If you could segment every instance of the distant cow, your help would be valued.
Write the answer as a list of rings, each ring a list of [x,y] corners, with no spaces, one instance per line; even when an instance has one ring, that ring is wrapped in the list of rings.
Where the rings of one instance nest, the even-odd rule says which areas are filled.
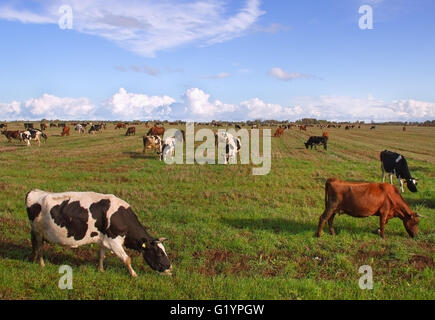
[[[33,129],[34,127],[33,123],[24,123],[24,128],[27,129]]]
[[[414,193],[418,191],[417,189],[418,179],[412,177],[409,170],[407,162],[404,156],[399,154],[386,150],[380,153],[381,166],[382,174],[382,181],[385,182],[385,173],[388,173],[390,178],[390,183],[393,184],[393,174],[395,174],[398,180],[401,192],[404,192],[403,182],[402,180],[406,181],[408,189]]]
[[[123,123],[118,123],[115,125],[115,129],[127,128],[125,127],[127,126]]]
[[[406,132],[407,128],[406,130],[406,126],[405,125],[402,129],[403,132]]]
[[[281,137],[283,135],[284,131],[284,129],[280,126],[276,131],[274,134],[274,137]]]
[[[41,142],[41,138],[45,139],[44,140],[45,143],[48,137],[40,130],[38,129],[30,129],[23,132],[20,132],[21,138],[25,143],[26,141],[27,146],[28,146],[32,145],[30,143],[31,140],[36,141],[38,142],[38,146],[40,146]]]
[[[42,131],[46,130],[48,126],[47,125],[46,123],[40,123],[40,130]]]
[[[76,130],[74,131],[77,131],[81,134],[85,133],[85,129],[82,124],[76,124],[74,129]]]
[[[9,143],[11,143],[12,139],[16,139],[22,141],[22,138],[20,134],[20,131],[11,131],[5,130],[0,133],[4,135],[6,135],[5,136]]]
[[[98,133],[96,132],[102,133],[102,125],[92,125],[89,130],[88,132],[89,134],[93,134]]]
[[[134,127],[129,127],[127,130],[125,135],[128,136],[137,134],[136,133],[136,128]]]
[[[70,127],[68,126],[64,126],[62,131],[61,136],[69,136],[70,134]],[[60,124],[59,127],[61,127]]]
[[[327,180],[325,187],[325,209],[319,220],[316,236],[320,237],[325,223],[328,222],[331,235],[335,235],[335,231],[333,225],[333,221],[336,213],[350,215],[354,217],[362,218],[372,216],[380,216],[380,225],[379,234],[384,239],[384,230],[388,220],[397,217],[401,219],[406,230],[411,237],[417,236],[418,230],[419,215],[412,211],[408,205],[401,196],[397,188],[387,183],[368,183],[346,182],[332,178]]]
[[[313,145],[316,149],[317,145],[323,145],[325,150],[327,150],[327,147],[328,137],[322,136],[311,136],[305,144],[306,149],[310,148],[309,147],[313,148]]]
[[[149,235],[145,228],[139,221],[129,204],[113,195],[90,192],[76,192],[52,193],[39,190],[32,190],[27,194],[25,202],[31,226],[32,260],[39,259],[39,263],[43,267],[42,245],[44,240],[53,243],[72,248],[94,243],[99,245],[99,271],[104,271],[103,263],[106,250],[111,251],[123,261],[132,277],[137,276],[131,265],[131,259],[125,251],[124,247],[141,252],[145,261],[155,270],[166,274],[170,274],[172,267],[166,253],[162,242],[166,240],[165,238],[157,239]]]
[[[225,144],[225,154],[222,154],[222,155],[224,159],[224,164],[227,164],[231,162],[236,162],[237,160],[237,153],[239,153],[241,149],[241,142],[240,138],[236,137],[231,134],[227,132],[217,132],[219,133],[215,134],[216,140],[216,145],[223,144]]]
[[[165,128],[163,127],[158,127],[157,125],[153,125],[155,126],[153,127],[148,131],[147,136],[154,135],[162,136],[163,137],[165,130]]]
[[[3,129],[7,128],[7,124],[0,124],[0,129]]]
[[[146,154],[146,151],[149,150],[157,150],[158,155],[159,154],[161,153],[162,145],[162,139],[158,136],[144,136],[143,139],[143,147],[144,145],[143,153]]]
[[[307,126],[306,125],[302,125],[299,127],[300,131],[307,131]]]
[[[371,125],[370,130],[375,130],[376,128],[376,126],[372,126]]]
[[[57,127],[57,124],[54,123],[50,123],[50,128],[53,127]]]

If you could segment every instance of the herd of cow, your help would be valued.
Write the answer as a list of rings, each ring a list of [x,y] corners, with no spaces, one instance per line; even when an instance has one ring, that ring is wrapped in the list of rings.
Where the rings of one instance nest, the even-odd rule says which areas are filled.
[[[163,245],[165,238],[155,238],[149,235],[127,202],[112,195],[89,192],[75,192],[53,193],[35,189],[26,194],[25,204],[31,226],[32,260],[38,260],[41,266],[45,266],[42,254],[42,242],[46,241],[73,248],[94,243],[99,244],[99,270],[104,271],[103,263],[106,251],[110,250],[121,259],[128,269],[131,276],[137,276],[131,265],[131,259],[125,251],[124,247],[141,252],[145,261],[155,270],[169,276],[173,269]],[[390,219],[396,217],[402,220],[406,231],[412,238],[418,234],[419,215],[412,210],[399,193],[404,191],[403,180],[411,192],[417,192],[418,180],[412,177],[405,156],[386,150],[380,153],[380,158],[383,183],[347,182],[332,178],[327,180],[325,186],[325,209],[319,219],[316,236],[320,237],[327,221],[331,235],[337,234],[332,223],[336,214],[346,214],[356,217],[380,216],[380,226],[377,232],[384,239],[385,226]],[[184,131],[178,130],[173,137],[162,139],[166,129],[154,125],[143,138],[144,154],[148,150],[155,149],[160,155],[160,159],[164,160],[174,152],[176,143],[185,140]],[[40,129],[26,128],[26,131],[2,131],[8,140],[17,139],[24,141],[29,145],[31,139],[40,142],[40,138],[48,139]],[[216,142],[226,142],[226,162],[236,156],[241,147],[240,139],[226,132],[216,133]],[[328,132],[324,132],[322,136],[312,136],[305,144],[306,148],[322,144],[327,151]],[[89,133],[99,132],[105,126],[102,124],[90,124]],[[75,130],[83,133],[86,126],[82,124],[75,124]],[[400,190],[393,186],[393,175],[396,175]],[[136,134],[134,126],[127,129],[126,135]],[[280,137],[284,130],[281,126],[274,135]],[[69,134],[69,127],[64,125],[62,135]],[[390,184],[384,182],[386,174],[390,175]],[[127,127],[120,125],[118,129]]]

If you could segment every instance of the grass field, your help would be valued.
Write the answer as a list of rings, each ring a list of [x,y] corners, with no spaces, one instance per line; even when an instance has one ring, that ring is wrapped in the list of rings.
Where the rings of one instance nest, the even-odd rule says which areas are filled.
[[[372,132],[367,125],[359,130],[329,129],[330,136],[328,150],[306,150],[303,144],[309,135],[321,135],[321,129],[311,128],[305,133],[288,129],[282,138],[272,138],[272,169],[268,176],[251,175],[252,166],[192,165],[167,165],[159,161],[155,153],[142,154],[142,136],[147,130],[144,125],[137,127],[137,135],[129,137],[109,124],[108,130],[93,136],[72,132],[70,137],[61,137],[59,128],[47,129],[48,143],[28,148],[18,142],[8,144],[3,135],[0,140],[0,299],[435,299],[435,128],[411,127],[405,132],[394,126],[379,126]],[[164,245],[174,267],[173,277],[162,277],[150,268],[137,253],[130,251],[138,278],[131,278],[122,262],[112,254],[106,258],[106,273],[98,273],[97,247],[89,246],[71,249],[49,244],[44,245],[45,269],[27,259],[31,254],[30,229],[24,203],[25,193],[34,188],[55,192],[72,191],[91,191],[114,194],[128,202],[152,235],[170,238]],[[343,215],[336,218],[335,223],[338,235],[333,237],[326,231],[320,239],[314,237],[319,217],[324,208],[324,184],[329,176],[351,181],[381,181],[379,154],[385,148],[406,156],[412,174],[419,179],[419,193],[411,194],[407,189],[403,197],[415,211],[425,216],[420,221],[418,238],[410,239],[399,219],[393,219],[387,224],[385,241],[372,232],[378,227],[378,218],[357,219]],[[65,264],[73,267],[73,290],[58,289],[59,267]],[[370,265],[373,270],[373,290],[360,290],[358,283],[360,276],[358,270],[361,265]]]

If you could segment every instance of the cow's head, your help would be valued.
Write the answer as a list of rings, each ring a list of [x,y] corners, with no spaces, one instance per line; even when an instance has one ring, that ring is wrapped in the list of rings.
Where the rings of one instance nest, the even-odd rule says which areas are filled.
[[[306,144],[305,142],[305,146],[307,150],[309,147],[308,141]]]
[[[418,179],[414,178],[412,178],[406,181],[408,189],[412,192],[415,193],[419,190],[417,190]]]
[[[143,243],[142,248],[142,252],[144,260],[149,264],[152,269],[167,275],[171,275],[172,267],[163,245],[163,242],[168,239],[164,238],[159,238],[161,239],[145,240]]]
[[[406,219],[403,220],[403,223],[405,228],[408,233],[412,238],[418,235],[418,231],[419,215],[415,213]]]

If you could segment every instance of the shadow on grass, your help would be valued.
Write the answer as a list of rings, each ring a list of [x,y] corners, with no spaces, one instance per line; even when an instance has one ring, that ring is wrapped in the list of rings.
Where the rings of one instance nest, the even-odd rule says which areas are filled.
[[[155,153],[150,153],[144,154],[141,152],[123,152],[124,155],[128,155],[130,158],[135,159],[158,159],[158,155]]]
[[[435,209],[435,199],[433,198],[428,198],[426,199],[407,199],[406,202],[411,206],[422,206],[431,209]]]
[[[314,238],[318,225],[318,219],[312,222],[300,222],[282,218],[272,219],[267,218],[263,219],[238,219],[224,218],[220,221],[234,228],[241,229],[247,228],[251,231],[258,230],[270,230],[277,234],[280,233],[285,233],[293,235],[309,232],[311,232]],[[360,226],[341,220],[339,216],[337,216],[334,221],[334,226],[337,236],[342,232],[349,234],[358,234],[362,235],[367,233],[371,234],[375,237],[379,237],[376,231],[378,227],[377,219],[376,217],[376,222],[372,220],[366,219],[368,225]],[[386,236],[405,236],[404,232],[392,230],[386,226]],[[323,233],[330,235],[327,223],[323,229]]]
[[[62,251],[56,250],[55,246],[49,245],[45,243],[42,251],[45,262],[48,262],[52,264],[61,265],[66,264],[74,266],[79,266],[85,264],[91,264],[98,265],[97,251],[99,250],[88,248],[80,248],[76,249],[62,248]],[[32,248],[31,244],[21,243],[14,243],[10,241],[6,241],[0,240],[0,257],[28,262],[31,262],[30,257],[32,253]]]
[[[291,234],[297,234],[312,231],[313,235],[317,227],[317,222],[310,223],[304,222],[298,222],[280,218],[274,219],[265,218],[263,219],[240,219],[222,218],[222,222],[230,226],[238,229],[261,230],[270,230],[275,233],[279,233],[283,232]]]

